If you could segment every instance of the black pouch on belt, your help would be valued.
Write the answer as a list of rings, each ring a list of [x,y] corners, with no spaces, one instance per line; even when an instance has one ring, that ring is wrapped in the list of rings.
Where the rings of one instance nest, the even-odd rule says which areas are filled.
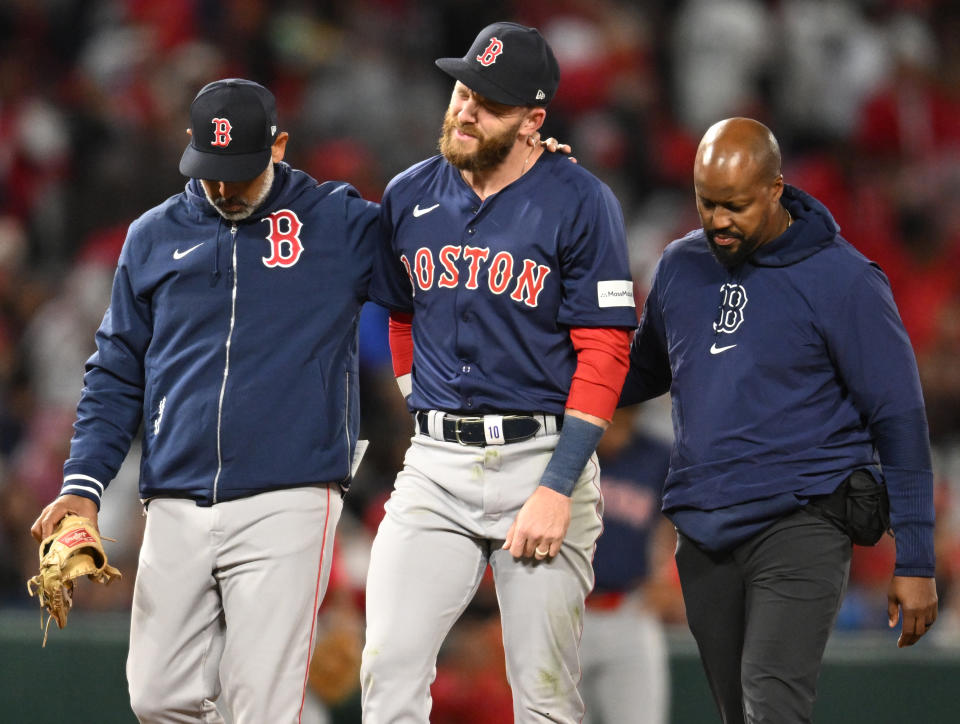
[[[889,501],[886,487],[876,481],[870,473],[864,470],[856,470],[831,494],[812,497],[807,506],[807,511],[832,523],[848,535],[854,544],[865,546],[871,546],[877,543],[890,526]]]

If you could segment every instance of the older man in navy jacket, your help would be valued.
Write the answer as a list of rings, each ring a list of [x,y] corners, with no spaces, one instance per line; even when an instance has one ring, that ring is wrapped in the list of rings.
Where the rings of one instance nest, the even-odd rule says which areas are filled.
[[[328,581],[334,533],[342,507],[341,490],[350,483],[359,426],[357,323],[371,274],[371,259],[378,240],[378,208],[344,182],[321,183],[282,162],[288,135],[279,128],[273,95],[264,86],[241,79],[225,79],[204,86],[191,105],[191,141],[180,160],[187,187],[132,223],[119,260],[109,308],[96,335],[97,350],[88,362],[60,496],[44,509],[31,530],[41,540],[68,511],[97,520],[101,494],[115,476],[142,422],[141,492],[147,519],[134,595],[127,674],[133,711],[144,722],[223,722],[214,705],[221,693],[235,723],[299,722],[314,639],[316,615]]]

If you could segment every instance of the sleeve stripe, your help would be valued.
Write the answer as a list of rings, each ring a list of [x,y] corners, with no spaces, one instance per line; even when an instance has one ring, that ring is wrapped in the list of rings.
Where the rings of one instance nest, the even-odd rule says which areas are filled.
[[[98,490],[94,490],[93,488],[88,488],[100,495],[102,495],[104,488],[103,484],[94,478],[86,475],[78,474],[70,474],[72,475],[65,476],[63,482],[66,483],[72,480],[79,480],[88,481],[96,485]],[[86,490],[86,486],[78,486]],[[69,487],[75,487],[74,485]]]
[[[101,499],[101,492],[97,491],[95,488],[81,485],[65,485],[60,492],[60,496],[74,491],[83,491],[95,495],[97,500]]]

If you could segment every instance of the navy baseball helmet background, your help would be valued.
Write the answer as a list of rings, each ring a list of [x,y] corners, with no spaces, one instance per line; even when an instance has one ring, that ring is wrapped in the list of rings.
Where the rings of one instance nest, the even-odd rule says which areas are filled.
[[[271,158],[271,147],[277,135],[278,125],[275,99],[272,93],[261,85],[248,80],[233,78],[211,82],[200,90],[191,105],[191,140],[180,159],[179,170],[183,175],[193,178],[231,182],[251,181],[263,172]]]
[[[509,22],[498,22],[485,27],[477,37],[467,54],[462,58],[441,58],[434,61],[439,68],[477,93],[495,102],[513,106],[545,106],[552,100],[559,84],[560,70],[551,48],[536,29]]]

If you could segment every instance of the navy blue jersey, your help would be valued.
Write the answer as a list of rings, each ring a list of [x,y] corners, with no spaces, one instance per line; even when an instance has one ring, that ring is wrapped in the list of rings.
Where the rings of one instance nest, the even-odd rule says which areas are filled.
[[[118,470],[142,421],[141,497],[187,497],[205,505],[276,489],[320,482],[348,483],[359,427],[357,324],[371,274],[371,258],[378,239],[378,205],[364,200],[347,183],[322,183],[280,162],[270,194],[253,216],[238,222],[224,221],[207,200],[198,180],[188,181],[185,190],[132,222],[115,273],[110,306],[96,335],[97,350],[89,360],[62,491],[97,500]]]
[[[670,448],[668,444],[646,434],[635,433],[624,447],[614,453],[598,454],[601,471],[601,487],[604,501],[603,520],[603,532],[597,542],[593,563],[596,576],[594,590],[598,592],[627,591],[642,582],[648,574],[650,536],[663,518],[660,512],[660,495],[669,466]]]
[[[483,202],[442,155],[431,158],[394,177],[385,192],[380,215],[385,245],[371,284],[371,298],[389,308],[414,313],[412,330],[414,345],[411,407],[459,412],[534,411],[562,414],[577,359],[568,333],[571,327],[635,327],[636,320],[621,207],[608,187],[587,171],[562,156],[544,154],[526,174]]]
[[[622,405],[671,391],[675,444],[662,507],[684,534],[711,548],[728,548],[805,503],[810,496],[832,492],[854,469],[882,467],[891,497],[891,508],[898,549],[900,575],[932,575],[932,483],[922,397],[915,358],[883,272],[839,236],[836,224],[824,205],[798,189],[786,185],[782,201],[796,221],[780,237],[760,247],[744,265],[730,272],[716,261],[701,229],[669,245],[660,261],[631,352],[631,368],[623,389]]]

